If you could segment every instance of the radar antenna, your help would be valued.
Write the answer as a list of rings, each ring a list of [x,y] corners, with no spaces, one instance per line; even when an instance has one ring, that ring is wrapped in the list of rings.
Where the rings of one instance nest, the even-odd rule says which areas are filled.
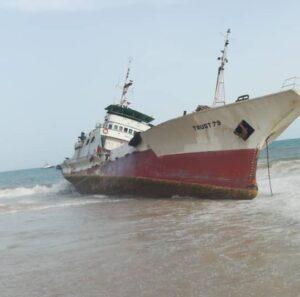
[[[232,30],[228,29],[225,36],[225,41],[224,48],[225,49],[221,50],[222,56],[217,58],[220,62],[220,65],[218,69],[217,81],[216,86],[215,92],[214,101],[213,105],[216,106],[216,105],[221,104],[225,105],[225,91],[224,76],[224,72],[225,66],[228,62],[227,55],[227,51],[229,43],[229,35],[231,31]]]
[[[133,80],[130,80],[129,77],[130,71],[130,67],[132,60],[132,58],[129,58],[128,62],[128,66],[125,78],[124,84],[122,89],[122,93],[120,101],[120,105],[127,108],[130,103],[127,99],[126,96],[127,93],[131,85],[132,87],[133,83]]]

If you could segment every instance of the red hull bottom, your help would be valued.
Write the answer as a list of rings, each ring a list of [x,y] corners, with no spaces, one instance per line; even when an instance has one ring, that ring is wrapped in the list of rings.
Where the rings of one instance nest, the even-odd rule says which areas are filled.
[[[73,184],[78,192],[82,194],[99,194],[123,196],[148,197],[152,198],[177,196],[184,197],[192,197],[206,199],[235,199],[239,200],[246,199],[254,199],[257,195],[257,188],[247,189],[236,189],[206,185],[176,182],[176,181],[157,180],[146,178],[120,177],[102,177],[98,175],[65,175],[65,178]]]
[[[64,176],[82,193],[101,193],[105,194],[151,196],[165,197],[174,195],[187,196],[192,196],[204,198],[214,198],[251,199],[257,196],[256,173],[258,151],[253,149],[240,150],[180,154],[158,157],[150,150],[142,152],[136,152],[116,160],[107,162],[100,168],[95,168],[85,172]]]

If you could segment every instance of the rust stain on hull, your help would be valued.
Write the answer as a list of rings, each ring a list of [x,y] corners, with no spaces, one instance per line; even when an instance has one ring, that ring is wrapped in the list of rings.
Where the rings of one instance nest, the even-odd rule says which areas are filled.
[[[257,187],[255,186],[245,189],[240,189],[207,185],[201,185],[193,183],[184,183],[176,181],[164,180],[136,177],[114,177],[94,175],[84,175],[64,175],[67,180],[73,184],[77,191],[83,194],[95,194],[118,195],[130,195],[144,197],[170,197],[176,195],[193,197],[205,199],[234,199],[239,200],[252,199],[256,197],[258,192]]]

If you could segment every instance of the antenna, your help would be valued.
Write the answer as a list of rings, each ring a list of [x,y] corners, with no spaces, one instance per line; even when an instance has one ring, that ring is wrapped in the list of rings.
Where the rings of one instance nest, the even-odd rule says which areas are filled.
[[[228,29],[225,36],[225,41],[224,48],[225,49],[221,50],[222,56],[217,58],[220,62],[220,65],[218,69],[217,81],[216,86],[214,100],[213,105],[216,106],[217,104],[221,104],[225,105],[225,91],[224,76],[224,72],[225,66],[228,62],[227,55],[227,51],[229,43],[229,35],[231,31],[232,30]]]
[[[132,62],[132,58],[129,58],[128,61],[128,65],[126,74],[124,84],[122,89],[122,93],[120,101],[120,105],[126,107],[130,104],[127,100],[126,95],[128,91],[129,87],[133,85],[133,80],[131,80],[129,79],[130,71],[130,67]]]

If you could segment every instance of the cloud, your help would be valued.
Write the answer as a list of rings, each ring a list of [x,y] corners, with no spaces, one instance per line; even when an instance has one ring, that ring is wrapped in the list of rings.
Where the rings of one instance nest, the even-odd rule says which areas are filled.
[[[101,10],[109,8],[117,8],[129,6],[134,5],[159,6],[173,4],[178,0],[0,0],[1,6],[10,9],[14,9],[32,11],[57,11],[88,10],[94,9],[95,10]]]

